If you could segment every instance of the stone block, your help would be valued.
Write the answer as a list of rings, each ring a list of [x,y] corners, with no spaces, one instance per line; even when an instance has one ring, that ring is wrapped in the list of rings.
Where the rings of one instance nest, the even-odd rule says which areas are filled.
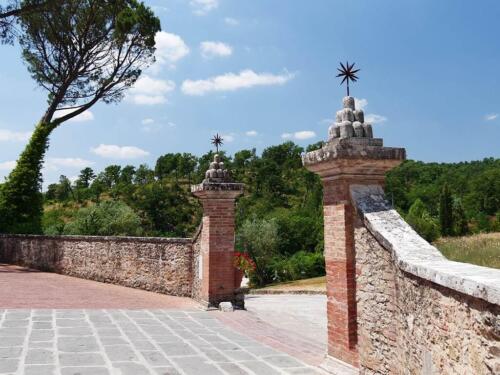
[[[357,137],[364,137],[364,129],[362,123],[358,121],[355,121],[353,124],[354,136]]]
[[[342,111],[342,122],[346,121],[353,122],[354,120],[354,114],[352,109],[348,108],[344,108]]]
[[[340,138],[349,138],[353,137],[354,133],[354,130],[351,122],[349,121],[343,121],[340,126]]]
[[[230,302],[221,302],[219,305],[219,310],[223,312],[233,312],[234,310],[233,304]]]
[[[354,110],[355,108],[355,101],[353,97],[347,96],[343,98],[343,108],[345,109],[349,109]]]

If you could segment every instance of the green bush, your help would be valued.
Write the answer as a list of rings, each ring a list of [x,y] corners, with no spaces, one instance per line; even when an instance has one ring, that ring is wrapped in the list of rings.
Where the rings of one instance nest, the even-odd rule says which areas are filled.
[[[75,215],[75,219],[64,226],[64,234],[79,235],[95,235],[136,236],[142,235],[141,221],[138,215],[128,206],[124,203],[119,201],[105,201],[101,203],[87,208],[80,208]]]
[[[321,276],[325,275],[325,260],[323,254],[319,252],[308,253],[304,251],[300,251],[288,258],[274,258],[270,263],[268,273],[273,275],[273,282],[277,282],[297,280]]]
[[[42,219],[42,225],[43,233],[47,235],[60,235],[64,233],[65,225],[64,217],[65,211],[62,209],[52,209],[48,210],[45,210]]]
[[[420,199],[417,199],[412,205],[409,210],[406,220],[413,228],[420,235],[428,241],[431,242],[437,239],[440,235],[439,230],[439,225],[435,219],[431,217],[424,204]]]

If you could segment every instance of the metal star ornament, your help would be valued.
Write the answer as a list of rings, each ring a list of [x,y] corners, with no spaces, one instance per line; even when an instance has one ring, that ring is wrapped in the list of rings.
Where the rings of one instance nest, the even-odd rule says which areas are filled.
[[[223,146],[223,138],[217,133],[216,135],[212,137],[211,142],[216,148],[216,152],[218,153],[219,152],[219,148],[222,144]]]
[[[349,96],[349,81],[356,82],[358,79],[356,73],[360,71],[360,69],[353,69],[355,65],[355,62],[350,65],[347,61],[345,65],[341,62],[340,63],[341,68],[337,68],[337,69],[340,73],[335,77],[343,77],[343,78],[341,82],[341,86],[344,82],[346,82],[347,92],[347,96]]]

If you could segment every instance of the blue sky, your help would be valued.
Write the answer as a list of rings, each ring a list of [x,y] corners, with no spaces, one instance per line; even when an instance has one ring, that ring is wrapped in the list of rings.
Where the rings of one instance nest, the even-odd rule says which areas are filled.
[[[77,121],[66,123],[53,133],[44,172],[45,184],[56,181],[61,173],[73,178],[86,164],[98,170],[110,164],[153,164],[159,155],[170,152],[189,152],[199,155],[210,149],[209,138],[217,131],[225,136],[225,150],[231,153],[244,148],[263,148],[290,139],[303,146],[326,138],[329,121],[340,108],[344,90],[334,76],[339,60],[355,61],[361,70],[359,82],[352,85],[351,94],[362,101],[365,111],[374,122],[375,136],[384,138],[386,145],[406,147],[409,158],[426,161],[465,161],[500,156],[500,70],[499,25],[500,3],[494,0],[469,2],[424,0],[407,1],[265,0],[147,0],[162,21],[162,34],[158,36],[158,62],[145,73],[135,89],[118,105],[98,104]],[[0,178],[6,175],[24,146],[29,133],[45,110],[46,94],[31,79],[21,59],[18,47],[0,46],[1,65],[0,72]]]

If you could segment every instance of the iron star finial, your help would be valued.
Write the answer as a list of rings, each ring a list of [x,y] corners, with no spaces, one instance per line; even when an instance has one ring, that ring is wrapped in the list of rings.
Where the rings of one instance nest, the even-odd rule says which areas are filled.
[[[211,142],[216,148],[216,152],[218,153],[219,152],[219,148],[222,144],[223,146],[223,138],[217,133],[216,135],[212,137]]]
[[[345,81],[346,82],[347,92],[347,96],[349,96],[350,95],[349,90],[349,81],[356,82],[358,79],[356,73],[360,71],[360,69],[353,69],[355,65],[355,62],[350,65],[347,61],[345,65],[341,62],[340,63],[341,68],[337,68],[337,69],[340,73],[335,77],[343,77],[343,78],[340,84],[342,85]]]

